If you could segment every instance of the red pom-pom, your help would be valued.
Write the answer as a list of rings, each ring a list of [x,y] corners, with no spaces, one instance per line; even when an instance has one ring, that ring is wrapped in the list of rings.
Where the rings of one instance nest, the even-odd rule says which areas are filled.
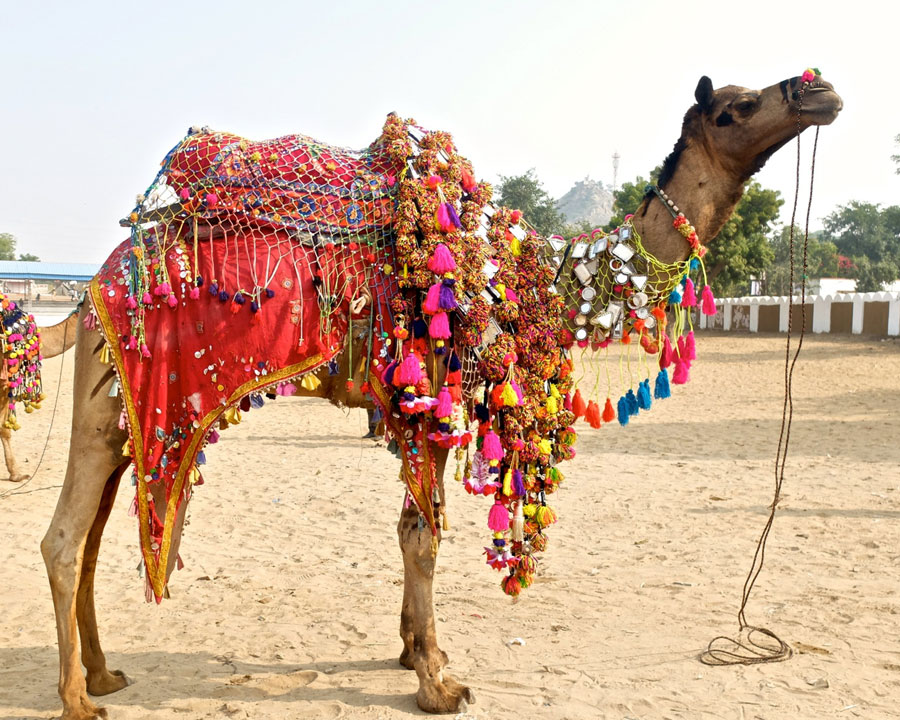
[[[521,592],[521,584],[515,575],[507,575],[502,579],[501,584],[503,591],[508,595],[512,597],[517,597]]]
[[[674,352],[668,335],[664,335],[664,343],[662,352],[660,356],[659,365],[661,369],[666,369],[671,365],[674,359]]]
[[[614,407],[610,398],[607,398],[602,415],[602,420],[607,423],[611,422],[616,419],[616,411]]]
[[[577,419],[584,417],[587,409],[587,406],[579,389],[577,389],[572,402],[572,411]]]
[[[470,193],[474,191],[476,186],[476,182],[472,173],[468,169],[464,168],[461,171],[461,177],[460,184],[467,193]]]
[[[519,223],[522,217],[522,211],[517,209],[510,212],[510,219],[513,224]]]
[[[351,378],[346,381],[346,390],[352,392],[354,388],[354,382]]]

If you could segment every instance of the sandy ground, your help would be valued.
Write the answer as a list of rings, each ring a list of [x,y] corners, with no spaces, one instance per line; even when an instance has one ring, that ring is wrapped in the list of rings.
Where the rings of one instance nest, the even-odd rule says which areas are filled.
[[[499,575],[482,563],[488,505],[449,483],[450,531],[441,549],[435,600],[440,642],[451,658],[450,672],[473,687],[477,699],[460,718],[877,718],[896,717],[900,693],[900,413],[900,342],[808,336],[795,378],[795,416],[782,503],[769,542],[765,568],[748,607],[748,619],[779,634],[798,651],[788,663],[711,668],[696,659],[714,635],[735,634],[741,591],[773,492],[773,467],[783,399],[783,337],[709,334],[700,337],[692,383],[626,427],[582,428],[577,460],[565,467],[566,483],[554,500],[561,520],[553,529],[537,582],[515,605],[498,590]],[[97,577],[98,615],[110,667],[124,670],[134,684],[104,700],[114,720],[154,718],[405,718],[421,715],[413,700],[417,677],[397,665],[403,569],[394,530],[402,495],[394,459],[378,444],[364,439],[365,413],[339,411],[320,401],[288,398],[253,412],[208,453],[207,482],[196,494],[181,554],[187,567],[173,577],[172,599],[159,606],[144,604],[135,521],[127,516],[131,488],[123,488],[107,529]],[[0,498],[0,718],[49,718],[58,713],[56,637],[50,597],[38,547],[55,505],[66,462],[73,357],[47,361],[44,379],[52,398],[63,378],[57,413],[39,472],[23,493]],[[42,453],[52,417],[52,399],[13,438],[20,459],[33,469]]]

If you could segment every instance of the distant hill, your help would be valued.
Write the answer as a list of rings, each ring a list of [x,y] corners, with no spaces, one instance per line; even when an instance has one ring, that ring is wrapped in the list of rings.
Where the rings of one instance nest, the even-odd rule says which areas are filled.
[[[604,186],[602,182],[595,181],[587,177],[582,181],[577,181],[571,189],[556,202],[557,207],[564,216],[567,222],[574,223],[587,219],[592,225],[598,227],[608,222],[612,216],[613,204],[614,199],[610,188]]]

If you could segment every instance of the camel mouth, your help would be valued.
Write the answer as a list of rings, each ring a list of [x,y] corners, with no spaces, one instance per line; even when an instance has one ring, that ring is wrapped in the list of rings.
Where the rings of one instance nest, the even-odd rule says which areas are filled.
[[[828,125],[834,121],[843,108],[843,102],[840,96],[831,88],[822,86],[812,86],[805,91],[801,108],[801,115],[813,125]]]

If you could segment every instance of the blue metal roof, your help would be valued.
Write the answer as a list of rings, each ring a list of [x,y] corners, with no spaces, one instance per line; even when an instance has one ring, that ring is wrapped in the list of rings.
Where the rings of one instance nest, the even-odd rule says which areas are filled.
[[[0,261],[0,279],[7,280],[54,280],[77,281],[88,281],[93,278],[100,268],[100,264],[81,263],[45,262],[19,261]]]

